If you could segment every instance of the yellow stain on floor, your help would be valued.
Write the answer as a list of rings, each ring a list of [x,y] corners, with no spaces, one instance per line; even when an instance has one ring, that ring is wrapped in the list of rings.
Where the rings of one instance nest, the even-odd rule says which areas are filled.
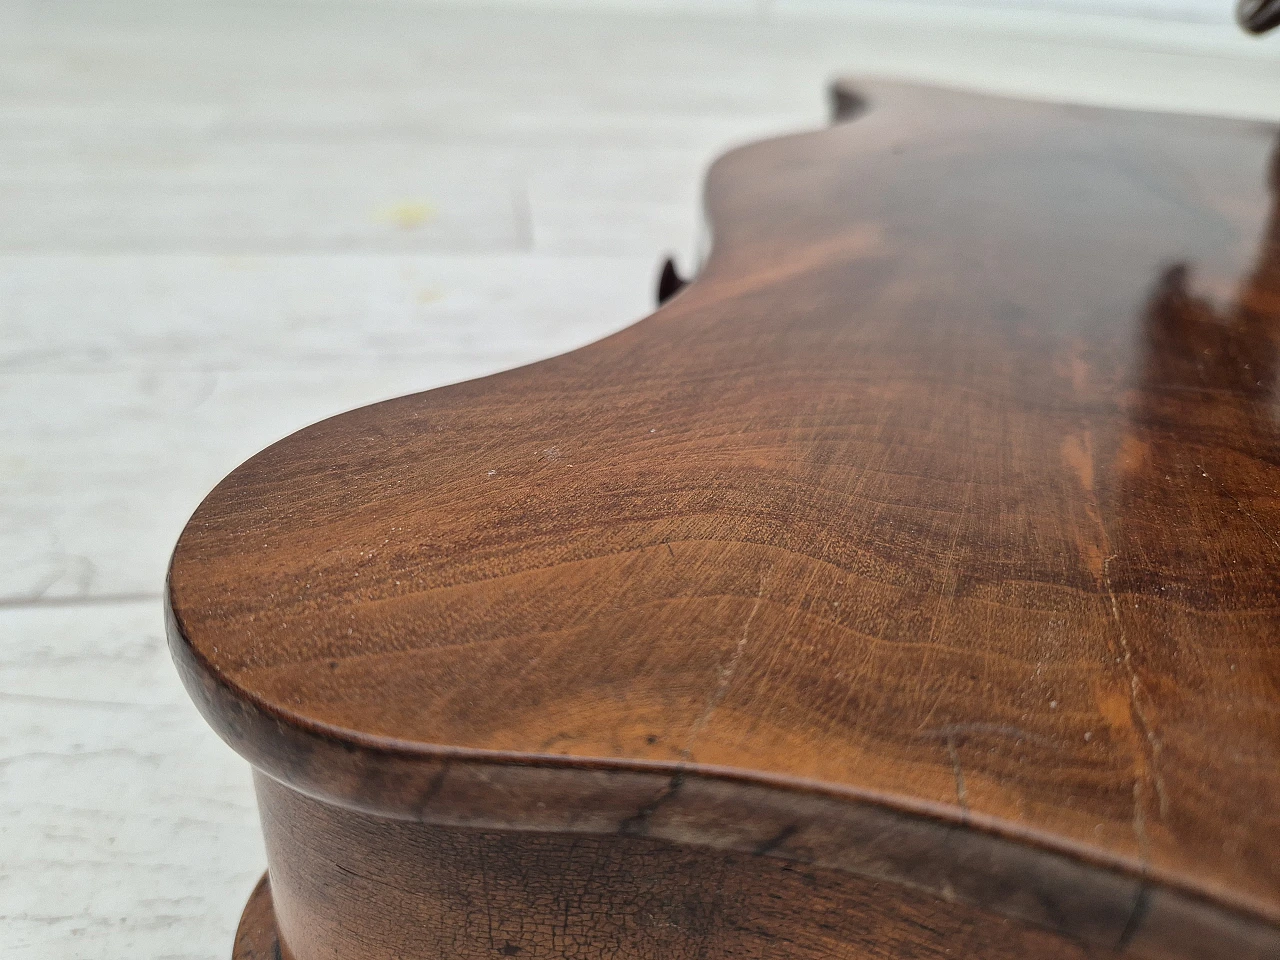
[[[375,212],[375,219],[380,222],[389,223],[402,229],[414,229],[433,219],[436,212],[434,206],[428,202],[415,200],[406,200],[381,208]]]

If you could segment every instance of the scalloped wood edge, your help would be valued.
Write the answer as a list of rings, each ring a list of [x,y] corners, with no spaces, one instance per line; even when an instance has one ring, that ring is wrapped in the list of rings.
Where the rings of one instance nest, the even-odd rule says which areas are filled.
[[[1261,904],[1220,902],[1179,885],[1176,877],[1153,875],[1134,859],[1109,855],[945,805],[843,789],[820,783],[695,764],[581,758],[428,746],[334,729],[287,714],[228,683],[187,641],[166,601],[167,636],[184,682],[208,721],[227,742],[259,770],[287,789],[332,807],[339,819],[343,810],[445,829],[651,838],[690,847],[775,858],[898,885],[1034,926],[1103,950],[1136,957],[1235,960],[1280,956],[1280,932]],[[270,887],[265,877],[250,898],[236,939],[236,960],[278,955]],[[842,121],[862,109],[863,101],[843,80],[832,87],[837,116]]]

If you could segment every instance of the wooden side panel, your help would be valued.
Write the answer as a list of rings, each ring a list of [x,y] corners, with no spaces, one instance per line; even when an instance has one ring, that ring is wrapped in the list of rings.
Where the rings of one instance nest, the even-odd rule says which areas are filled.
[[[661,960],[727,960],[741,958],[912,958],[918,960],[981,956],[985,960],[1082,960],[1092,954],[1062,937],[902,886],[760,856],[717,852],[639,837],[601,837],[473,831],[384,819],[321,803],[259,775],[258,790],[270,862],[275,909],[284,940],[294,960],[478,960],[482,958]]]

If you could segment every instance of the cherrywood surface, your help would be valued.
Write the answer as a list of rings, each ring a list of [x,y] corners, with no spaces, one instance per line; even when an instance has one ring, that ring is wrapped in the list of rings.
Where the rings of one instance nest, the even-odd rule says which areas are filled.
[[[706,193],[715,247],[700,276],[648,319],[596,345],[530,367],[354,411],[300,431],[241,466],[204,501],[178,543],[170,573],[170,639],[185,680],[215,728],[262,771],[351,812],[458,828],[604,836],[742,852],[899,884],[1138,956],[1276,956],[1280,918],[1280,603],[1280,449],[1277,445],[1280,237],[1274,202],[1277,128],[1258,124],[1082,109],[884,85],[867,88],[868,111],[845,125],[735,150],[712,167]]]

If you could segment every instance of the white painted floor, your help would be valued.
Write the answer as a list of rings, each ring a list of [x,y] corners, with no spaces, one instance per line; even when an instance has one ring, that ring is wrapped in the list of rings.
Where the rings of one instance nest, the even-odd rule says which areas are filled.
[[[590,342],[649,311],[659,257],[670,250],[692,263],[701,172],[728,145],[823,122],[825,80],[838,72],[918,78],[1093,103],[1126,104],[1262,118],[1280,116],[1280,37],[1250,41],[1223,24],[998,13],[905,4],[734,0],[651,15],[614,3],[606,13],[549,2],[466,8],[403,0],[224,3],[9,2],[0,6],[0,954],[8,958],[227,958],[238,912],[264,864],[246,766],[209,732],[180,688],[164,647],[159,601],[168,551],[200,497],[235,464],[288,431],[355,405],[495,371]]]

